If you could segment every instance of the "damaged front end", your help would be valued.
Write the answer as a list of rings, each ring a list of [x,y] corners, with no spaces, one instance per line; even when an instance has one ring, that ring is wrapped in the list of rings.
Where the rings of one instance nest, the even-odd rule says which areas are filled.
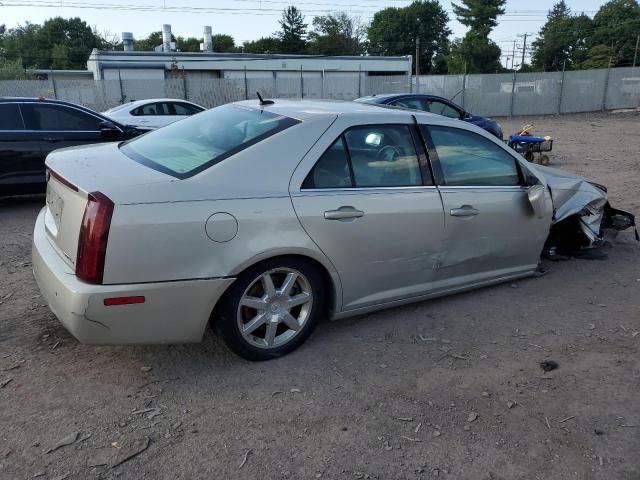
[[[588,250],[603,246],[605,242],[606,231],[619,231],[634,227],[636,240],[640,240],[636,226],[634,214],[611,207],[608,200],[607,190],[604,186],[590,182],[557,169],[536,165],[531,166],[545,178],[553,203],[553,218],[549,236],[544,247],[544,255],[555,260],[559,256],[579,256]]]

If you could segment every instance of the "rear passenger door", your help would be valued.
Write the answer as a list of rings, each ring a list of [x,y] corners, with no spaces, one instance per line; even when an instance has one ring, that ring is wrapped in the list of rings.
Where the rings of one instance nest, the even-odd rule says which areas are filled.
[[[35,131],[40,142],[40,148],[44,158],[53,150],[74,146],[109,141],[104,136],[100,129],[101,118],[79,109],[67,105],[38,102],[22,104],[21,108],[27,128]],[[44,175],[44,164],[41,171]]]
[[[9,194],[32,193],[43,191],[46,183],[43,162],[43,158],[36,132],[26,131],[19,105],[16,101],[6,103],[0,103],[0,194]]]
[[[305,157],[294,174],[291,185],[291,194],[294,207],[304,229],[335,266],[341,278],[344,310],[351,310],[424,294],[430,290],[443,234],[443,213],[440,198],[429,173],[425,153],[420,145],[415,127],[408,124],[382,124],[345,127],[338,120]]]
[[[445,126],[420,126],[429,145],[429,155],[436,173],[444,207],[445,219],[445,236],[434,287],[439,290],[461,287],[522,274],[535,270],[549,230],[551,211],[542,219],[535,216],[527,198],[528,186],[524,183],[522,172],[514,155],[506,148],[479,134],[468,130]]]
[[[143,127],[152,129],[159,128],[168,124],[176,120],[171,117],[166,103],[162,102],[156,102],[143,105],[131,111],[131,115],[135,117],[135,124]]]

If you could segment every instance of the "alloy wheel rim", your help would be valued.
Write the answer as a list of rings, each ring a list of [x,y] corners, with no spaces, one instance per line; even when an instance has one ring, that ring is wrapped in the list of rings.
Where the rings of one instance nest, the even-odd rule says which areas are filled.
[[[237,325],[244,340],[256,347],[266,349],[276,348],[287,344],[301,332],[310,317],[313,300],[313,293],[309,282],[305,276],[297,270],[286,268],[278,268],[263,273],[254,280],[245,291],[240,300],[237,312]]]

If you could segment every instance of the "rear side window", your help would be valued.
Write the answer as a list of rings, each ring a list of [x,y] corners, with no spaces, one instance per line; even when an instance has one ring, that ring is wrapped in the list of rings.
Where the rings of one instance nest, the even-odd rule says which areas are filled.
[[[207,111],[195,117],[190,117],[122,144],[121,151],[135,161],[178,178],[186,178],[204,170],[217,163],[273,135],[300,122],[294,119],[267,111],[235,105],[225,105]]]
[[[416,98],[406,98],[397,100],[389,104],[391,105],[409,109],[419,110],[423,111],[427,111],[426,106],[422,99]]]
[[[369,125],[349,129],[322,155],[303,183],[302,188],[306,189],[359,187],[360,188],[416,186],[422,185],[422,179],[420,165],[409,127],[405,125]]]
[[[44,104],[24,104],[21,108],[27,128],[35,130],[56,131],[99,131],[99,126],[101,119],[89,114],[76,109],[62,105]]]
[[[456,128],[432,126],[428,129],[435,147],[443,174],[445,185],[456,186],[515,186],[520,184],[519,174],[515,158],[493,142],[475,133]]]
[[[428,103],[430,112],[436,114],[456,119],[460,119],[460,112],[452,107],[443,102],[436,100],[429,100]]]
[[[19,107],[17,103],[2,103],[0,106],[0,130],[11,131],[24,130],[24,126]]]
[[[167,105],[170,111],[171,116],[172,115],[189,116],[203,111],[204,110],[193,105],[182,103],[175,103],[168,103]]]
[[[131,115],[136,116],[147,116],[168,115],[168,112],[166,110],[166,105],[163,103],[152,103],[145,105],[141,106],[131,111]]]

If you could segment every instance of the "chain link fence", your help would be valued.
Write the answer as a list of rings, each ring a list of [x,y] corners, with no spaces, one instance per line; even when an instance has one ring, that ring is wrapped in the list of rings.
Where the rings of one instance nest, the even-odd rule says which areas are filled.
[[[612,109],[640,107],[640,67],[579,71],[466,75],[421,76],[410,80],[408,76],[372,76],[361,74],[323,75],[319,72],[286,72],[267,72],[263,77],[207,78],[200,75],[181,75],[163,80],[70,80],[56,79],[54,74],[47,80],[0,81],[0,96],[48,97],[69,101],[99,111],[103,111],[125,102],[151,98],[176,98],[189,100],[208,108],[231,102],[255,97],[258,90],[266,98],[293,98],[350,100],[367,95],[389,93],[416,92],[433,94],[452,99],[466,109],[477,114],[497,116],[572,113]]]

